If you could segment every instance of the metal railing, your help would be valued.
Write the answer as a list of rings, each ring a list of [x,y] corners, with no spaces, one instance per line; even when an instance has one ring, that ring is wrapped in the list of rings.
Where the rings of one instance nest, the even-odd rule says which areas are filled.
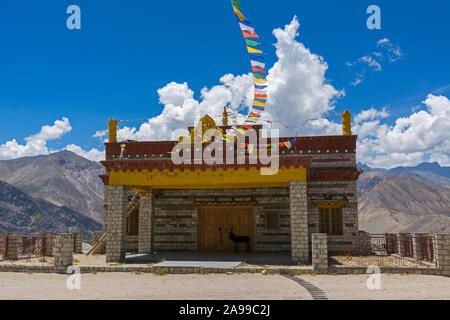
[[[19,235],[18,255],[19,259],[41,257],[43,254],[43,248],[45,237],[41,234],[30,234],[28,235]]]
[[[366,234],[358,236],[328,236],[328,253],[331,266],[332,265],[369,266],[411,267],[437,267],[437,262],[435,258],[435,239],[434,235],[422,234]]]

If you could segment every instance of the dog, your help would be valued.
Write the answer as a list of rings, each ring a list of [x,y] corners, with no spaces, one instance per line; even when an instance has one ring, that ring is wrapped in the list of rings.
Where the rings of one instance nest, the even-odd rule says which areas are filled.
[[[247,245],[247,252],[249,251],[250,247],[250,238],[247,236],[236,236],[233,232],[233,230],[231,230],[229,234],[229,239],[235,243],[235,251],[238,252],[238,244],[241,243],[246,243]]]

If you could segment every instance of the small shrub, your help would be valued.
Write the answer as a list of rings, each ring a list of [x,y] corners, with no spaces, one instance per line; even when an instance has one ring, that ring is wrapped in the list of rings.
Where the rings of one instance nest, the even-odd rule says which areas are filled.
[[[167,272],[164,268],[158,267],[153,267],[153,273],[156,275],[162,276],[166,274],[167,274]]]
[[[198,274],[205,275],[209,274],[213,271],[211,269],[207,268],[199,268],[197,272]]]

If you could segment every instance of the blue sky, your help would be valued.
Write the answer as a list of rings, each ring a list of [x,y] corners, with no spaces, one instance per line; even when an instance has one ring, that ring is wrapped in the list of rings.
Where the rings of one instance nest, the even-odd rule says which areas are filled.
[[[63,117],[69,118],[72,130],[60,138],[47,143],[48,149],[60,149],[69,144],[76,144],[84,149],[103,148],[101,141],[91,136],[97,131],[106,128],[108,118],[129,119],[149,118],[159,115],[164,106],[159,103],[158,90],[173,81],[180,83],[187,82],[198,100],[202,88],[217,85],[221,76],[229,73],[238,75],[250,72],[248,60],[240,31],[228,0],[199,1],[150,1],[58,0],[28,1],[16,0],[0,2],[0,34],[2,46],[0,53],[0,108],[1,112],[0,145],[13,139],[23,144],[24,138],[38,132],[43,125],[52,125],[54,121]],[[261,37],[269,68],[277,61],[274,45],[276,40],[272,33],[275,28],[284,28],[296,14],[301,25],[298,40],[315,54],[322,56],[328,67],[325,77],[334,88],[346,92],[334,104],[338,113],[348,107],[354,114],[373,107],[379,110],[386,107],[390,116],[383,120],[389,125],[393,125],[398,117],[409,117],[412,108],[421,104],[429,94],[450,96],[450,44],[448,40],[450,3],[442,0],[418,1],[343,1],[241,0],[248,18]],[[361,63],[352,68],[346,65],[379,50],[377,41],[388,38],[391,45],[401,50],[401,57],[392,63],[386,56],[379,71]],[[72,4],[79,5],[82,16],[82,30],[68,30],[66,26],[66,8]],[[381,8],[382,30],[368,30],[366,8],[375,3]],[[366,69],[364,79],[358,86],[350,85],[361,70]]]

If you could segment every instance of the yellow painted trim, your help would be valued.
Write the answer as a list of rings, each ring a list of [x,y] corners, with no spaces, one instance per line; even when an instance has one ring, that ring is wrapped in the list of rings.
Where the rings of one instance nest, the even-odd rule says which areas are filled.
[[[307,170],[302,167],[280,168],[277,174],[271,176],[261,175],[258,168],[252,167],[248,169],[243,168],[223,170],[223,168],[217,168],[214,172],[210,167],[202,171],[201,169],[180,171],[176,169],[171,172],[168,169],[161,171],[155,169],[151,171],[144,169],[139,172],[128,170],[111,171],[109,175],[109,185],[125,185],[133,188],[170,189],[221,189],[244,188],[277,187],[288,186],[290,181],[306,181],[307,177]]]

